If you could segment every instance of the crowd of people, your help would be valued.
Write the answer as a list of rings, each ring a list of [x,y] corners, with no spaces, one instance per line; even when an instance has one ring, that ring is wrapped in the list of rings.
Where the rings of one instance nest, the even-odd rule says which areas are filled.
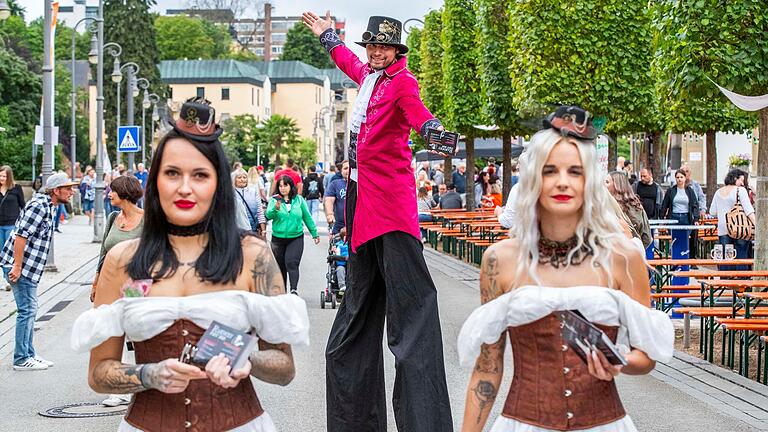
[[[512,193],[502,210],[501,170],[491,158],[474,179],[467,179],[464,164],[449,174],[427,162],[412,170],[407,142],[411,128],[426,137],[428,129],[445,130],[419,99],[418,83],[406,69],[407,46],[400,43],[402,24],[393,18],[372,16],[362,40],[368,59],[362,62],[333,31],[330,10],[324,18],[308,11],[302,18],[339,68],[361,87],[353,110],[348,157],[323,176],[313,165],[304,170],[288,158],[269,175],[262,166],[229,165],[212,105],[202,97],[187,100],[154,151],[150,169],[139,166],[127,174],[121,164],[105,177],[107,218],[91,299],[94,305],[74,321],[70,345],[79,352],[89,352],[88,385],[99,393],[109,394],[106,405],[130,404],[119,431],[181,430],[274,432],[278,429],[260,401],[251,378],[286,387],[296,374],[292,348],[309,345],[309,323],[306,304],[297,294],[305,228],[318,245],[317,215],[322,208],[334,239],[332,252],[349,256],[338,276],[346,290],[329,334],[325,352],[327,425],[328,431],[387,431],[382,333],[395,357],[394,416],[400,431],[453,431],[436,288],[424,258],[418,221],[429,220],[432,208],[459,209],[472,193],[478,206],[498,209],[500,220],[511,221],[511,236],[486,250],[480,267],[480,306],[470,315],[460,331],[456,347],[462,363],[473,367],[466,392],[462,432],[482,431],[502,386],[507,342],[513,349],[514,376],[493,431],[604,430],[637,431],[621,402],[615,380],[619,374],[644,375],[673,355],[674,328],[666,313],[650,308],[650,289],[643,255],[634,245],[650,243],[649,217],[673,218],[684,224],[700,219],[706,208],[701,188],[684,168],[676,172],[676,184],[663,193],[647,170],[634,180],[631,163],[606,176],[598,169],[592,114],[576,106],[560,106],[533,136],[514,171]],[[36,291],[50,248],[56,211],[69,203],[78,186],[83,213],[94,223],[95,171],[52,174],[26,204],[9,167],[0,167],[0,232],[4,239],[0,261],[18,306],[13,364],[15,370],[45,370],[54,364],[33,350],[33,327],[37,305]],[[214,322],[258,338],[258,345],[237,368],[222,353],[196,365],[184,356]],[[565,312],[574,310],[603,330],[605,338],[626,348],[615,363],[594,346],[565,344]],[[738,202],[754,220],[745,172],[733,170],[708,211],[719,218]]]

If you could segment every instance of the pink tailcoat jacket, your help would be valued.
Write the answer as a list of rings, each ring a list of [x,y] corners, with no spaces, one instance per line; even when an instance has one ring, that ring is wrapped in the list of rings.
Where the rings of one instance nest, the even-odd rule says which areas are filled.
[[[366,113],[366,122],[361,125],[357,143],[358,193],[352,236],[352,251],[364,243],[389,232],[402,231],[420,239],[414,173],[411,167],[412,153],[408,143],[411,129],[417,130],[424,136],[428,128],[436,128],[441,125],[424,105],[420,98],[417,79],[407,68],[406,57],[401,57],[385,70],[375,85]],[[343,43],[332,30],[327,30],[319,37],[337,66],[351,79],[360,86],[368,74],[375,72],[368,64],[364,63],[350,50]]]

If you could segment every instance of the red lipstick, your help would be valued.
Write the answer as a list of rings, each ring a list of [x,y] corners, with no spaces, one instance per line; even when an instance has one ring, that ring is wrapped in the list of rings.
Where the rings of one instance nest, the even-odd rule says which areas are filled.
[[[552,197],[557,201],[566,202],[572,199],[572,197],[567,195],[556,195]]]
[[[195,202],[187,200],[178,200],[173,203],[179,208],[182,209],[189,209],[195,206],[196,204]]]

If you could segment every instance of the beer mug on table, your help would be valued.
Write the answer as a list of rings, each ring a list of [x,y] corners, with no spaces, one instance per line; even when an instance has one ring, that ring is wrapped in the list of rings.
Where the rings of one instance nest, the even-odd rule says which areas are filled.
[[[723,245],[719,244],[716,244],[711,251],[710,255],[712,259],[718,260],[722,260],[723,258]]]
[[[726,260],[732,260],[736,258],[737,254],[736,252],[733,244],[727,244],[729,245],[725,245],[725,248],[723,254]]]

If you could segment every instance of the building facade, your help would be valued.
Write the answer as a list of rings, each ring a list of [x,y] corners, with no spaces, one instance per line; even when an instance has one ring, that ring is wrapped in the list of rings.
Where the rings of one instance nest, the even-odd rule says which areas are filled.
[[[198,16],[218,24],[224,24],[228,25],[235,41],[244,48],[249,50],[266,61],[279,60],[286,42],[288,32],[293,26],[302,23],[302,16],[273,16],[275,7],[266,2],[261,18],[235,18],[231,13],[227,14],[219,10],[168,9],[166,15],[182,15]],[[333,17],[337,33],[343,41],[345,37],[345,20]]]
[[[170,88],[169,108],[175,114],[187,98],[197,96],[207,98],[216,109],[218,123],[239,115],[249,114],[263,122],[275,113],[294,119],[299,129],[299,137],[315,140],[317,160],[327,165],[345,158],[348,139],[348,124],[353,104],[357,94],[357,86],[337,69],[322,70],[298,61],[244,62],[232,60],[188,60],[184,61],[164,61],[159,64],[161,78]],[[92,137],[91,153],[95,155],[95,137]],[[107,138],[106,145],[115,145],[114,140]],[[95,87],[91,93],[95,99]]]
[[[77,22],[86,17],[95,19],[98,15],[98,8],[99,0],[60,0],[59,2],[58,21],[70,27],[74,26]],[[85,27],[84,27],[79,30],[84,31]]]

